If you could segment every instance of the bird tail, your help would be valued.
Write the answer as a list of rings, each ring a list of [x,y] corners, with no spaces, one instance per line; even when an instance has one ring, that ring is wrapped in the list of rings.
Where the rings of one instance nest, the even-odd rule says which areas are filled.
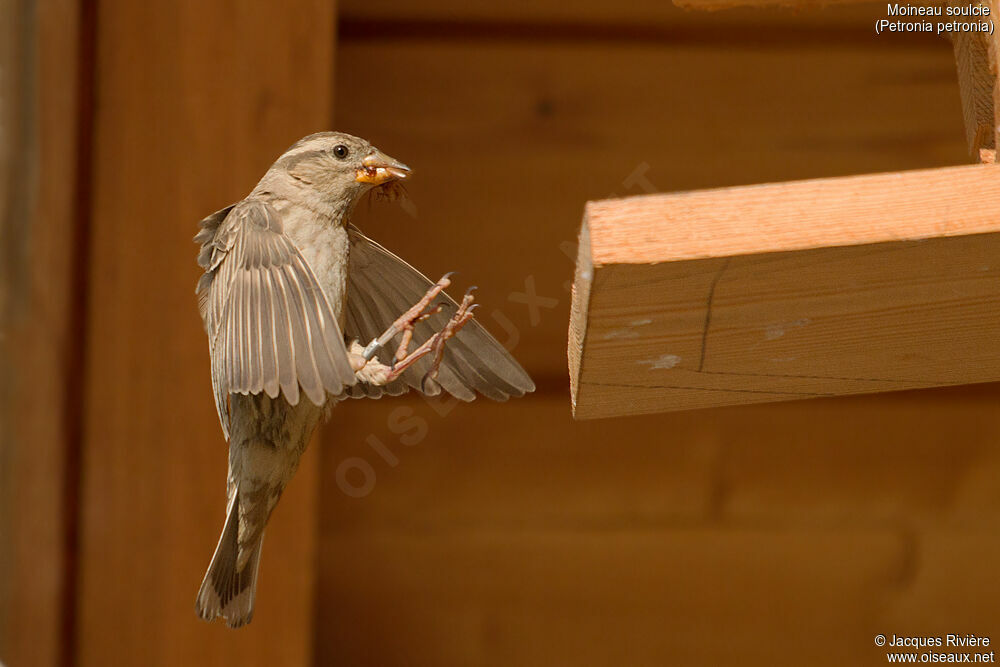
[[[199,616],[208,622],[222,615],[230,628],[237,628],[249,623],[253,616],[257,577],[262,544],[262,535],[242,570],[238,566],[239,493],[234,491],[227,510],[227,518],[214,554],[200,588],[196,601],[196,609]]]

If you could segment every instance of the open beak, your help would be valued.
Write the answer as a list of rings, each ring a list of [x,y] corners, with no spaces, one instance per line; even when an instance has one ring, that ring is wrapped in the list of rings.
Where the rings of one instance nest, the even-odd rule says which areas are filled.
[[[356,172],[356,181],[362,183],[381,185],[390,181],[406,179],[410,174],[412,170],[405,164],[386,155],[380,151],[376,150],[363,159],[363,167]]]

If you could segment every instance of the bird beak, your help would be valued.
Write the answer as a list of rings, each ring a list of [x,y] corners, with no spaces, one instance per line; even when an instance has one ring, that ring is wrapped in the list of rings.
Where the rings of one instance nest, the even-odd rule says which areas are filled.
[[[403,180],[410,175],[411,169],[405,164],[386,155],[380,151],[376,150],[363,159],[363,168],[356,171],[356,182],[379,185],[396,180]]]

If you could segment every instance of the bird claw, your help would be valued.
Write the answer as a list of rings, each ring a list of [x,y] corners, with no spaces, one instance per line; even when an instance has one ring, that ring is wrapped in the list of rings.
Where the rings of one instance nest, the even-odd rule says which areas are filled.
[[[451,284],[450,277],[455,272],[448,272],[437,281],[417,303],[404,313],[384,332],[379,336],[371,341],[364,349],[364,357],[368,362],[377,354],[378,350],[398,334],[403,333],[403,339],[396,353],[397,357],[409,344],[415,324],[442,310],[441,304],[430,308],[431,302],[446,288]]]
[[[409,331],[409,337],[405,333],[396,354],[392,368],[389,374],[389,381],[395,380],[405,372],[409,367],[428,354],[433,354],[430,370],[424,376],[421,383],[424,393],[430,393],[437,394],[440,390],[440,386],[436,380],[439,368],[444,356],[445,343],[456,334],[473,316],[473,312],[477,304],[473,303],[472,294],[466,293],[454,314],[440,331],[436,333],[412,352],[407,352],[407,348],[412,336],[412,325]],[[435,312],[440,312],[439,306]]]
[[[441,386],[436,379],[429,376],[429,374],[425,374],[421,382],[421,392],[428,396],[436,396],[440,394],[441,390]]]

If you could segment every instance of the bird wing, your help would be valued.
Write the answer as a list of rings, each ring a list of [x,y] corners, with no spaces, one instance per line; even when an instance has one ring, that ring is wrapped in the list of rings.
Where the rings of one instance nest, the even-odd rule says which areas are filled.
[[[348,225],[350,253],[345,312],[345,333],[364,344],[383,333],[398,317],[421,299],[434,283],[400,258],[360,232],[355,226]],[[535,386],[531,378],[495,338],[473,318],[446,345],[437,381],[445,391],[462,400],[472,401],[476,391],[492,399],[501,401],[533,391]],[[383,387],[360,382],[349,389],[350,396],[377,398],[384,394],[397,395],[413,388],[423,392],[421,380],[432,364],[430,358],[425,357],[406,370],[399,379]],[[435,301],[444,304],[442,311],[416,324],[410,349],[414,349],[444,327],[458,307],[455,301],[443,293]],[[383,348],[391,353],[400,342],[401,333]]]
[[[198,263],[206,270],[198,286],[199,305],[209,340],[213,388],[220,421],[227,439],[229,435],[227,399],[230,393],[255,394],[265,391],[273,399],[282,391],[291,406],[299,402],[299,387],[314,404],[323,405],[327,393],[340,394],[356,380],[336,317],[314,273],[293,242],[284,233],[280,216],[269,204],[257,201],[245,201],[206,217],[195,240],[203,244]]]

